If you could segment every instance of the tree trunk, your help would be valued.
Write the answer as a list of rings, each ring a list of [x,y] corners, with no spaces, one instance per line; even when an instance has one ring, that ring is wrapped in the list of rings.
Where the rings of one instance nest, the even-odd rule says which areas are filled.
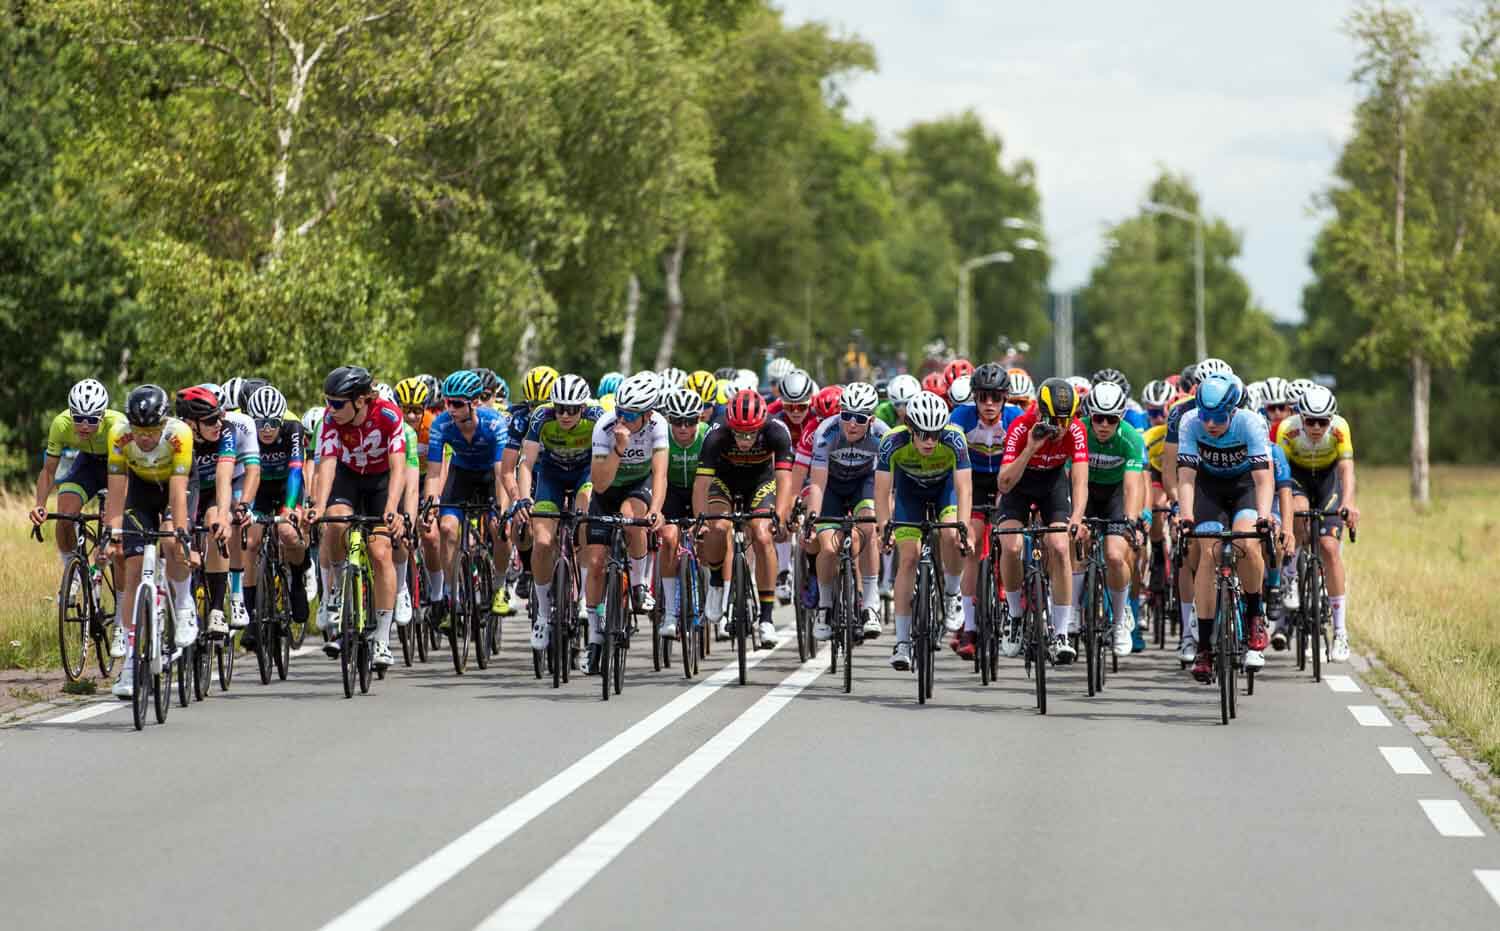
[[[478,320],[473,320],[466,329],[461,359],[462,365],[467,369],[473,369],[478,367],[480,363],[479,358],[481,339],[481,326]]]
[[[663,258],[666,289],[666,315],[658,351],[654,368],[659,371],[670,365],[684,309],[681,285],[681,273],[686,243],[686,233],[678,236],[673,250]]]
[[[1411,442],[1411,497],[1415,505],[1425,508],[1430,502],[1429,447],[1429,407],[1431,380],[1431,364],[1419,351],[1413,351],[1411,358],[1413,424]]]
[[[520,377],[531,368],[537,329],[534,320],[528,320],[516,348],[514,372]]]
[[[638,277],[633,272],[628,278],[624,329],[619,358],[619,371],[628,375],[633,371],[633,354],[636,335],[638,313],[641,296],[641,290]]]

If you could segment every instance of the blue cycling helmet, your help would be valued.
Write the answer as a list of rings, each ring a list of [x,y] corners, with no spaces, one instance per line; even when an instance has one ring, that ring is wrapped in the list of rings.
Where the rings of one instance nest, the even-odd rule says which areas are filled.
[[[599,395],[602,396],[614,394],[624,379],[623,373],[612,371],[603,375],[600,380],[598,387]]]
[[[473,400],[479,397],[483,390],[483,381],[477,373],[470,370],[458,370],[447,376],[442,385],[442,392],[445,397]]]
[[[1205,415],[1215,419],[1225,419],[1239,406],[1243,393],[1237,379],[1231,376],[1214,375],[1200,383],[1197,390],[1197,399],[1198,407]]]
[[[504,378],[496,375],[496,395],[500,400],[508,403],[509,399],[509,390],[508,383]]]

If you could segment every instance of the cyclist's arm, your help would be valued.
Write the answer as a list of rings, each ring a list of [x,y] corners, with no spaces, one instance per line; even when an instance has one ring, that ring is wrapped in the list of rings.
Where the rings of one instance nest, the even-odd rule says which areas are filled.
[[[338,460],[337,454],[325,453],[317,464],[312,500],[314,505],[314,510],[320,514],[325,510]]]
[[[107,478],[108,495],[105,512],[105,522],[114,532],[118,533],[123,525],[124,504],[128,489],[128,475],[121,473],[112,473]]]
[[[1076,462],[1072,463],[1070,475],[1072,499],[1072,514],[1069,522],[1074,525],[1081,525],[1087,509],[1088,495],[1088,462]]]
[[[653,451],[651,473],[651,488],[652,502],[647,511],[660,514],[666,500],[670,454],[668,448],[664,447]]]
[[[42,510],[46,509],[47,503],[55,483],[56,472],[61,458],[47,453],[37,479],[35,507]]]
[[[215,504],[218,509],[221,521],[227,521],[232,504],[234,457],[220,457],[215,467]],[[185,511],[174,511],[174,513],[185,513]],[[227,425],[222,429],[229,429]]]
[[[255,501],[261,478],[261,467],[258,461],[245,465],[243,484],[243,494],[242,499],[248,508]]]
[[[1190,467],[1174,470],[1177,480],[1177,500],[1180,506],[1179,511],[1185,518],[1190,519],[1194,512],[1193,508],[1195,493],[1194,483],[1196,479],[1197,469]]]
[[[970,522],[972,515],[972,469],[959,469],[954,472],[954,481],[957,504],[957,520],[966,525]]]
[[[176,524],[176,529],[191,530],[191,513],[188,508],[188,493],[189,477],[185,475],[172,475],[168,483],[168,499],[174,515],[188,515],[187,519]],[[117,495],[114,487],[111,487],[110,500],[110,508],[115,507],[117,497],[122,504],[126,493],[123,486]]]
[[[521,497],[516,477],[517,465],[519,458],[519,451],[508,447],[502,453],[500,465],[500,480],[507,496],[512,500],[517,500]],[[429,474],[434,474],[438,470],[429,464]]]
[[[1269,521],[1271,516],[1271,505],[1274,493],[1274,478],[1269,468],[1253,469],[1251,473],[1255,489],[1256,508],[1259,518]]]
[[[1351,457],[1339,461],[1337,465],[1338,479],[1342,487],[1343,501],[1343,506],[1349,510],[1351,518],[1350,523],[1357,528],[1358,514],[1354,461]]]
[[[816,475],[816,469],[810,470],[808,465],[798,462],[792,466],[792,487],[802,489],[807,483],[809,475]]]
[[[777,498],[776,513],[778,519],[783,526],[788,522],[790,512],[795,500],[792,469],[788,468],[775,469],[775,478]]]
[[[828,470],[826,466],[814,466],[811,471],[811,480],[807,487],[807,493],[805,501],[810,523],[821,513],[823,499],[828,478]],[[796,471],[794,468],[794,480]]]
[[[404,452],[404,437],[400,443],[393,442],[388,452],[389,472],[387,498],[383,513],[397,513],[404,497],[409,478],[407,461]]]
[[[533,490],[533,478],[535,466],[540,449],[540,444],[532,440],[527,440],[524,445],[518,476],[518,500],[531,498]]]
[[[1162,465],[1163,487],[1167,492],[1169,500],[1180,500],[1177,493],[1177,489],[1179,484],[1177,463],[1178,457],[1178,443],[1172,442],[1164,442],[1162,456]],[[1182,511],[1189,513],[1185,506]]]
[[[692,494],[693,508],[694,514],[701,515],[707,512],[708,494],[713,482],[713,475],[698,475],[695,479]]]
[[[610,488],[617,473],[620,462],[618,454],[612,449],[608,455],[593,456],[589,479],[596,494],[606,491]]]
[[[1145,477],[1143,472],[1137,471],[1128,471],[1124,474],[1125,488],[1125,512],[1127,519],[1133,519],[1140,516],[1145,508]]]
[[[877,470],[875,477],[875,505],[878,525],[883,528],[890,520],[892,515],[892,473],[887,470]]]

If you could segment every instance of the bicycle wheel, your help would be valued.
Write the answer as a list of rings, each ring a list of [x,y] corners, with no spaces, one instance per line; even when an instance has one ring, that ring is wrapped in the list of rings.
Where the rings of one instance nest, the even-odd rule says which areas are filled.
[[[1031,631],[1032,645],[1035,662],[1035,684],[1036,702],[1039,713],[1045,715],[1047,711],[1046,669],[1048,662],[1048,631],[1049,627],[1046,603],[1035,589],[1043,587],[1033,583],[1033,593],[1036,597],[1029,608],[1030,622],[1028,626]]]
[[[65,561],[57,597],[58,613],[58,636],[61,662],[67,681],[76,681],[81,675],[87,654],[91,595],[88,591],[91,585],[86,567],[71,553]]]
[[[115,664],[115,658],[109,654],[113,636],[113,626],[119,622],[117,618],[118,606],[116,599],[115,581],[112,563],[107,563],[99,574],[99,587],[92,600],[92,612],[97,628],[91,628],[91,633],[95,633],[95,646],[96,660],[102,676],[107,678],[112,674]]]
[[[794,616],[798,648],[799,661],[804,662],[813,657],[810,614],[804,603],[804,595],[807,585],[806,555],[794,541],[792,580]]]
[[[1331,609],[1328,601],[1325,571],[1320,558],[1314,558],[1310,573],[1310,586],[1311,602],[1309,640],[1310,638],[1314,682],[1321,682],[1321,668],[1326,626],[1331,619]]]
[[[629,578],[622,573],[620,579],[621,596],[619,624],[607,639],[607,643],[613,648],[615,654],[612,668],[614,693],[619,696],[623,687],[623,679],[630,638],[630,626],[632,622]]]
[[[1097,617],[1097,599],[1095,591],[1095,583],[1097,575],[1096,567],[1090,562],[1087,566],[1083,586],[1083,630],[1082,645],[1086,663],[1087,695],[1091,697],[1096,694],[1096,655],[1095,644],[1098,638]]]
[[[429,593],[426,586],[424,564],[423,564],[419,546],[408,561],[408,588],[412,603],[412,616],[406,628],[406,635],[411,642],[415,660],[425,664],[428,660],[428,643],[427,634]]]
[[[697,638],[700,631],[701,615],[701,596],[696,584],[699,577],[696,560],[689,556],[680,559],[678,570],[679,612],[679,641],[684,677],[690,679],[696,676],[699,658]]]
[[[917,692],[919,704],[925,704],[928,696],[926,678],[928,667],[930,614],[933,583],[933,571],[930,562],[921,559],[918,564],[918,576],[915,596],[911,648],[912,662],[916,669]]]
[[[922,655],[925,671],[925,695],[928,700],[932,700],[935,684],[935,662],[941,646],[941,639],[945,634],[945,590],[939,581],[935,562],[932,568],[932,587],[928,613],[927,630],[928,649]],[[938,551],[934,546],[934,560]]]
[[[216,643],[216,655],[218,663],[218,676],[221,691],[227,691],[230,687],[233,678],[235,662],[235,654],[237,650],[236,632],[232,629],[225,639]]]
[[[361,566],[357,575],[360,598],[359,602],[360,610],[356,647],[358,682],[361,695],[369,692],[372,672],[374,631],[373,580],[367,567]]]
[[[352,699],[355,685],[357,657],[355,653],[360,605],[357,570],[351,565],[345,570],[339,583],[343,589],[343,598],[339,634],[339,661],[342,687],[346,699]]]
[[[172,655],[175,650],[175,620],[169,609],[163,616],[161,637],[158,646],[161,656],[160,664],[161,670],[153,676],[152,688],[154,703],[155,718],[158,724],[165,724],[172,701],[173,671]]]
[[[395,624],[398,640],[400,645],[403,665],[408,668],[412,667],[414,653],[413,634],[410,623],[406,625]]]
[[[1113,618],[1112,609],[1107,590],[1105,575],[1102,566],[1095,565],[1094,570],[1095,576],[1091,593],[1094,603],[1092,609],[1094,633],[1090,643],[1090,649],[1095,656],[1094,669],[1094,695],[1103,691],[1107,675],[1106,668],[1106,659],[1113,660],[1112,629],[1113,623],[1124,623],[1121,619]]]
[[[472,629],[473,581],[468,571],[467,558],[461,557],[456,563],[450,582],[451,588],[448,623],[448,637],[452,661],[456,674],[463,675],[467,665],[469,645],[469,634]]]
[[[981,685],[990,685],[987,645],[993,623],[990,601],[992,594],[990,588],[992,581],[990,565],[991,557],[987,556],[980,561],[976,577],[975,604],[975,646],[974,671],[980,674]]]
[[[490,655],[490,647],[488,626],[491,594],[488,589],[483,559],[473,554],[464,556],[465,569],[471,581],[472,602],[470,606],[471,625],[470,634],[474,658],[479,669],[484,670],[488,668]]]
[[[1230,613],[1226,588],[1221,582],[1218,588],[1216,600],[1214,643],[1214,654],[1215,673],[1218,679],[1221,709],[1221,724],[1228,725],[1231,717],[1230,704],[1233,698],[1232,670],[1234,659],[1234,647],[1232,643],[1232,619]]]
[[[268,685],[271,678],[272,652],[275,646],[274,633],[277,623],[274,599],[274,570],[267,560],[262,560],[256,592],[255,616],[252,622],[256,630],[256,652],[257,669],[262,685]]]
[[[853,565],[846,563],[842,568],[838,590],[836,592],[836,607],[837,615],[840,619],[842,644],[844,653],[843,690],[846,694],[852,693],[852,654],[855,643],[855,635],[860,623],[855,610],[856,588]]]
[[[747,681],[747,658],[749,631],[751,621],[746,600],[746,588],[751,584],[748,564],[743,553],[735,553],[730,586],[731,613],[738,667],[738,683],[744,685]]]
[[[617,571],[609,571],[605,586],[605,615],[601,641],[598,646],[598,671],[600,676],[602,701],[609,700],[612,688],[611,665],[614,658],[613,642],[614,634],[620,627],[622,620],[620,616],[621,606],[620,575]]]
[[[186,708],[191,701],[192,689],[194,645],[190,644],[181,651],[181,655],[175,663],[179,705]]]
[[[138,731],[143,729],[149,705],[152,680],[149,660],[154,644],[151,628],[151,602],[154,596],[149,587],[142,584],[137,592],[133,610],[136,633],[135,653],[130,661],[134,663],[132,699],[133,727]]]
[[[549,649],[553,688],[568,680],[571,646],[572,619],[576,617],[576,605],[572,583],[573,573],[571,562],[566,555],[561,555],[554,566],[552,586],[552,599],[549,638]]]
[[[213,658],[213,648],[210,640],[205,634],[200,636],[193,646],[193,675],[195,700],[201,702],[211,693]],[[200,615],[199,624],[202,631],[203,620]]]

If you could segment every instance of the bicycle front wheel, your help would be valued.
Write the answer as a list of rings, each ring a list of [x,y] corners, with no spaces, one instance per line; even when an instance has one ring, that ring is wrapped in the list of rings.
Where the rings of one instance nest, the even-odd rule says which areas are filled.
[[[81,675],[88,651],[90,606],[90,582],[86,568],[75,556],[70,555],[64,565],[57,597],[58,613],[58,635],[61,665],[68,681],[76,681]]]
[[[917,670],[917,690],[919,704],[925,704],[928,696],[927,679],[929,667],[931,614],[934,582],[932,565],[924,560],[918,564],[918,575],[911,647],[912,662]]]
[[[855,643],[856,628],[860,621],[855,610],[856,588],[853,566],[846,563],[840,577],[840,587],[837,597],[839,603],[837,607],[842,626],[842,639],[844,654],[843,691],[847,694],[852,692],[852,653]]]
[[[452,661],[456,674],[463,675],[467,664],[470,632],[472,628],[473,587],[467,559],[460,558],[457,562],[450,583],[452,587],[448,621],[448,636]]]
[[[737,655],[739,684],[743,685],[747,684],[747,657],[749,629],[752,622],[747,605],[747,590],[751,584],[748,564],[743,553],[737,553],[734,558],[731,585],[731,606]]]
[[[1325,571],[1320,559],[1314,559],[1310,578],[1311,610],[1310,638],[1314,682],[1321,682],[1321,669],[1326,626],[1331,621],[1331,607],[1328,600]]]

